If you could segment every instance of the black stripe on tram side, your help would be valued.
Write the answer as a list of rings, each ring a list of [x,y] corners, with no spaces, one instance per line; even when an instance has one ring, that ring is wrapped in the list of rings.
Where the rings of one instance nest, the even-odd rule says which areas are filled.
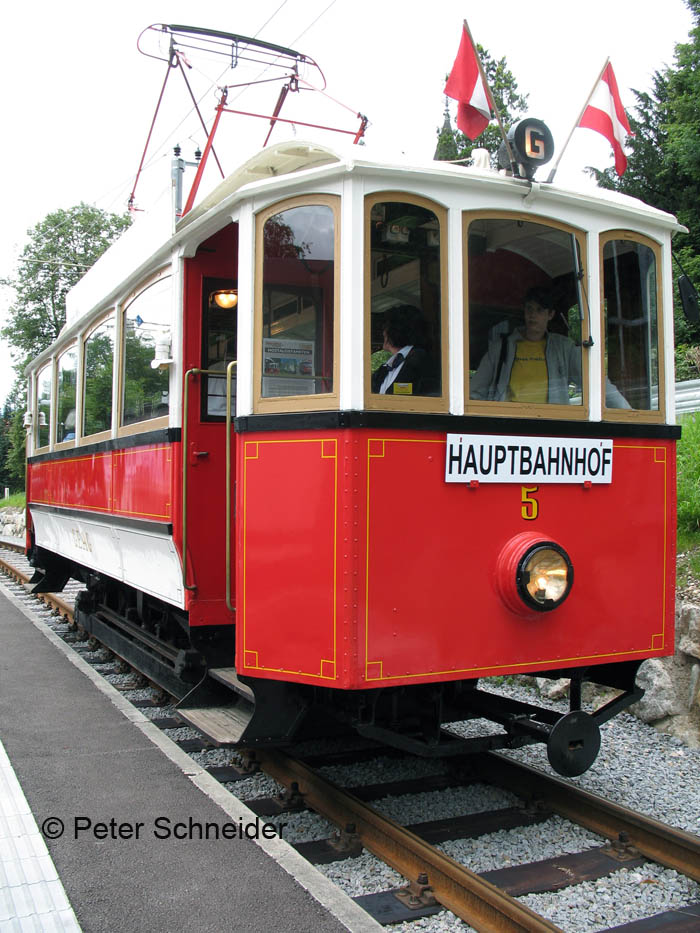
[[[94,454],[120,450],[143,446],[181,442],[181,428],[164,428],[157,430],[120,437],[90,444],[77,446],[35,455],[28,458],[30,464],[40,463],[48,460],[73,459]]]
[[[498,434],[577,437],[642,438],[662,440],[675,440],[681,437],[681,429],[679,425],[654,424],[631,422],[600,422],[472,416],[460,416],[444,414],[390,412],[361,410],[357,411],[331,411],[300,413],[281,413],[247,416],[234,419],[237,433],[295,430],[327,430],[351,428],[367,428],[375,430],[394,430],[443,431],[447,433]]]

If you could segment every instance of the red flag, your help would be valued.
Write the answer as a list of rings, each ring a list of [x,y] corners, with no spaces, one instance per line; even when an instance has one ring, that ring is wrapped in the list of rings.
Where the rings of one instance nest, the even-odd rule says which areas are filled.
[[[613,149],[615,161],[615,170],[620,177],[627,167],[627,159],[624,151],[625,135],[632,135],[628,120],[622,104],[612,65],[608,62],[581,118],[578,125],[601,133],[610,143]]]
[[[482,78],[476,53],[466,27],[464,27],[460,45],[452,70],[448,78],[444,91],[446,95],[458,101],[457,125],[464,134],[473,140],[481,134],[489,123],[490,117],[489,97]]]

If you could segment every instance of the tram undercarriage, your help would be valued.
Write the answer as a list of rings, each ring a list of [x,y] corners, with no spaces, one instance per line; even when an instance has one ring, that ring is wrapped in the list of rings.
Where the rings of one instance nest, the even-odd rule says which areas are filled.
[[[551,766],[566,777],[581,774],[595,761],[600,745],[600,726],[644,695],[634,682],[641,661],[535,672],[539,676],[570,679],[569,711],[564,713],[480,688],[478,679],[378,689],[343,691],[238,675],[235,668],[234,628],[214,626],[189,627],[186,613],[108,577],[76,565],[46,550],[35,550],[33,563],[40,566],[33,579],[36,592],[61,590],[70,577],[87,584],[76,600],[75,623],[157,685],[179,699],[178,715],[218,746],[288,745],[301,739],[355,732],[368,739],[423,757],[448,757],[544,742]],[[582,684],[591,683],[617,691],[617,695],[592,713],[582,710]],[[501,731],[492,731],[484,721],[501,726]],[[450,730],[449,723],[462,724]]]

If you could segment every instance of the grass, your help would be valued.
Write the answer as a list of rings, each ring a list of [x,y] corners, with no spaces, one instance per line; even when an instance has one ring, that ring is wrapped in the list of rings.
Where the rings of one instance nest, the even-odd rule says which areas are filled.
[[[16,508],[26,508],[26,496],[24,492],[12,494],[8,499],[0,499],[0,509],[9,507]]]
[[[682,436],[677,447],[677,509],[678,521],[677,544],[678,551],[677,572],[678,584],[681,588],[700,578],[700,413],[692,413],[681,417]]]
[[[700,534],[700,413],[692,413],[681,418],[682,436],[677,447],[677,508],[679,533]]]
[[[678,552],[677,565],[677,584],[679,588],[683,588],[695,581],[700,580],[700,530],[684,530],[679,527],[677,538],[677,548]]]

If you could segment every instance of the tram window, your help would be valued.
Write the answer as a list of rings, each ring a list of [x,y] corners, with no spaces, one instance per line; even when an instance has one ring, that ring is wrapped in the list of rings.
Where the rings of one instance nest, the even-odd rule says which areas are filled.
[[[475,219],[465,226],[468,276],[469,400],[523,404],[530,411],[532,406],[558,404],[578,407],[582,412],[585,401],[584,364],[581,341],[584,322],[579,291],[580,246],[574,234],[561,228],[506,216]]]
[[[262,341],[260,349],[260,393],[262,398],[321,395],[334,392],[334,353],[335,257],[336,244],[334,211],[331,206],[319,203],[292,207],[267,218],[263,230]]]
[[[122,413],[121,422],[123,426],[168,415],[169,407],[169,373],[167,368],[155,369],[150,365],[155,357],[157,344],[169,343],[171,312],[171,279],[167,275],[143,289],[127,306],[124,312]]]
[[[229,363],[237,359],[237,290],[233,287],[233,283],[227,280],[204,279],[203,291],[202,368],[209,371],[222,372],[222,376],[202,376],[202,418],[207,419],[223,418],[226,413],[226,371]],[[235,415],[236,391],[236,372],[234,368],[232,376],[232,389],[231,410]]]
[[[616,384],[634,410],[659,412],[660,359],[658,321],[658,291],[656,255],[653,247],[635,240],[611,237],[604,242],[602,250],[603,275],[603,301],[606,372],[610,381]]]
[[[52,381],[52,365],[48,364],[39,371],[36,382],[37,414],[35,425],[34,443],[37,448],[48,446],[50,437],[50,412]]]
[[[75,439],[76,433],[76,408],[77,358],[77,346],[72,346],[58,358],[57,377],[57,391],[56,444]]]
[[[83,436],[95,434],[110,430],[112,422],[112,395],[115,323],[113,314],[92,330],[85,340],[84,349],[84,363],[85,373],[83,399]]]
[[[437,214],[426,206],[397,200],[373,200],[369,207],[370,343],[370,392],[376,403],[381,396],[441,397],[443,388],[442,367],[443,326],[441,308],[442,293],[441,226]],[[434,402],[425,408],[436,407]]]

